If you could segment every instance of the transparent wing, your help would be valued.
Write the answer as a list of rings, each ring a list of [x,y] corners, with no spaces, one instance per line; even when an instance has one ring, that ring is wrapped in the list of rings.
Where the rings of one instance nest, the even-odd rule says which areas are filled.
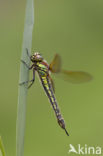
[[[79,71],[72,71],[62,70],[59,75],[61,75],[59,76],[63,78],[63,79],[72,83],[82,83],[87,82],[91,80],[92,80],[93,77],[88,73],[87,72]]]
[[[59,73],[58,76],[61,77],[63,77],[61,78],[72,83],[82,83],[87,82],[93,79],[92,78],[92,77],[89,73],[81,71],[75,71],[61,70],[61,58],[57,53],[54,58],[49,67],[49,70],[53,73]]]
[[[53,60],[49,66],[49,70],[54,73],[57,73],[61,71],[61,57],[57,54],[56,54]]]

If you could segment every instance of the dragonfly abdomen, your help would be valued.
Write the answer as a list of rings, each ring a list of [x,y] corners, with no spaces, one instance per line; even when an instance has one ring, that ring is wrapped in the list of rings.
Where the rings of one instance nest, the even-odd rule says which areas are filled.
[[[56,103],[56,99],[53,92],[50,82],[48,76],[43,76],[39,75],[42,83],[42,85],[46,93],[46,95],[47,95],[52,106],[56,116],[58,123],[62,129],[63,128],[65,130],[67,135],[69,135],[65,128],[65,124],[64,119],[63,119],[59,109],[58,106],[57,101]]]
[[[41,81],[44,89],[46,93],[46,94],[48,97],[50,101],[50,103],[51,103],[57,117],[60,113],[60,111],[57,104],[56,99],[52,90],[51,85],[49,81],[48,77],[42,76],[43,77],[40,76]]]

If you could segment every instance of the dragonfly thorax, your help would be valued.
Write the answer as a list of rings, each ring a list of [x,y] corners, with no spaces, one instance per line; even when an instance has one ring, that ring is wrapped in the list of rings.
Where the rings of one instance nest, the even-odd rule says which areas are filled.
[[[31,57],[31,61],[34,62],[39,62],[43,61],[43,58],[39,52],[35,52]]]

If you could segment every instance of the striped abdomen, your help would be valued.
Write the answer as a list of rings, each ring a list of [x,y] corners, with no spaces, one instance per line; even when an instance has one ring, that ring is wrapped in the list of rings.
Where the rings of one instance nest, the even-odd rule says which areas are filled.
[[[66,131],[67,135],[68,135],[68,134],[65,128],[65,124],[64,119],[63,119],[57,104],[56,99],[54,95],[50,81],[48,76],[41,76],[41,74],[39,74],[42,84],[43,87],[46,93],[46,95],[47,95],[52,106],[54,111],[57,118],[57,120],[60,126]]]

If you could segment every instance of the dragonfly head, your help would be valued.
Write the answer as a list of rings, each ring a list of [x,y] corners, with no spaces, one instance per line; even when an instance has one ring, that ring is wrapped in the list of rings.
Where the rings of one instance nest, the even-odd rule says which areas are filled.
[[[43,61],[43,58],[39,52],[35,52],[31,57],[31,61],[34,62],[39,62]]]

